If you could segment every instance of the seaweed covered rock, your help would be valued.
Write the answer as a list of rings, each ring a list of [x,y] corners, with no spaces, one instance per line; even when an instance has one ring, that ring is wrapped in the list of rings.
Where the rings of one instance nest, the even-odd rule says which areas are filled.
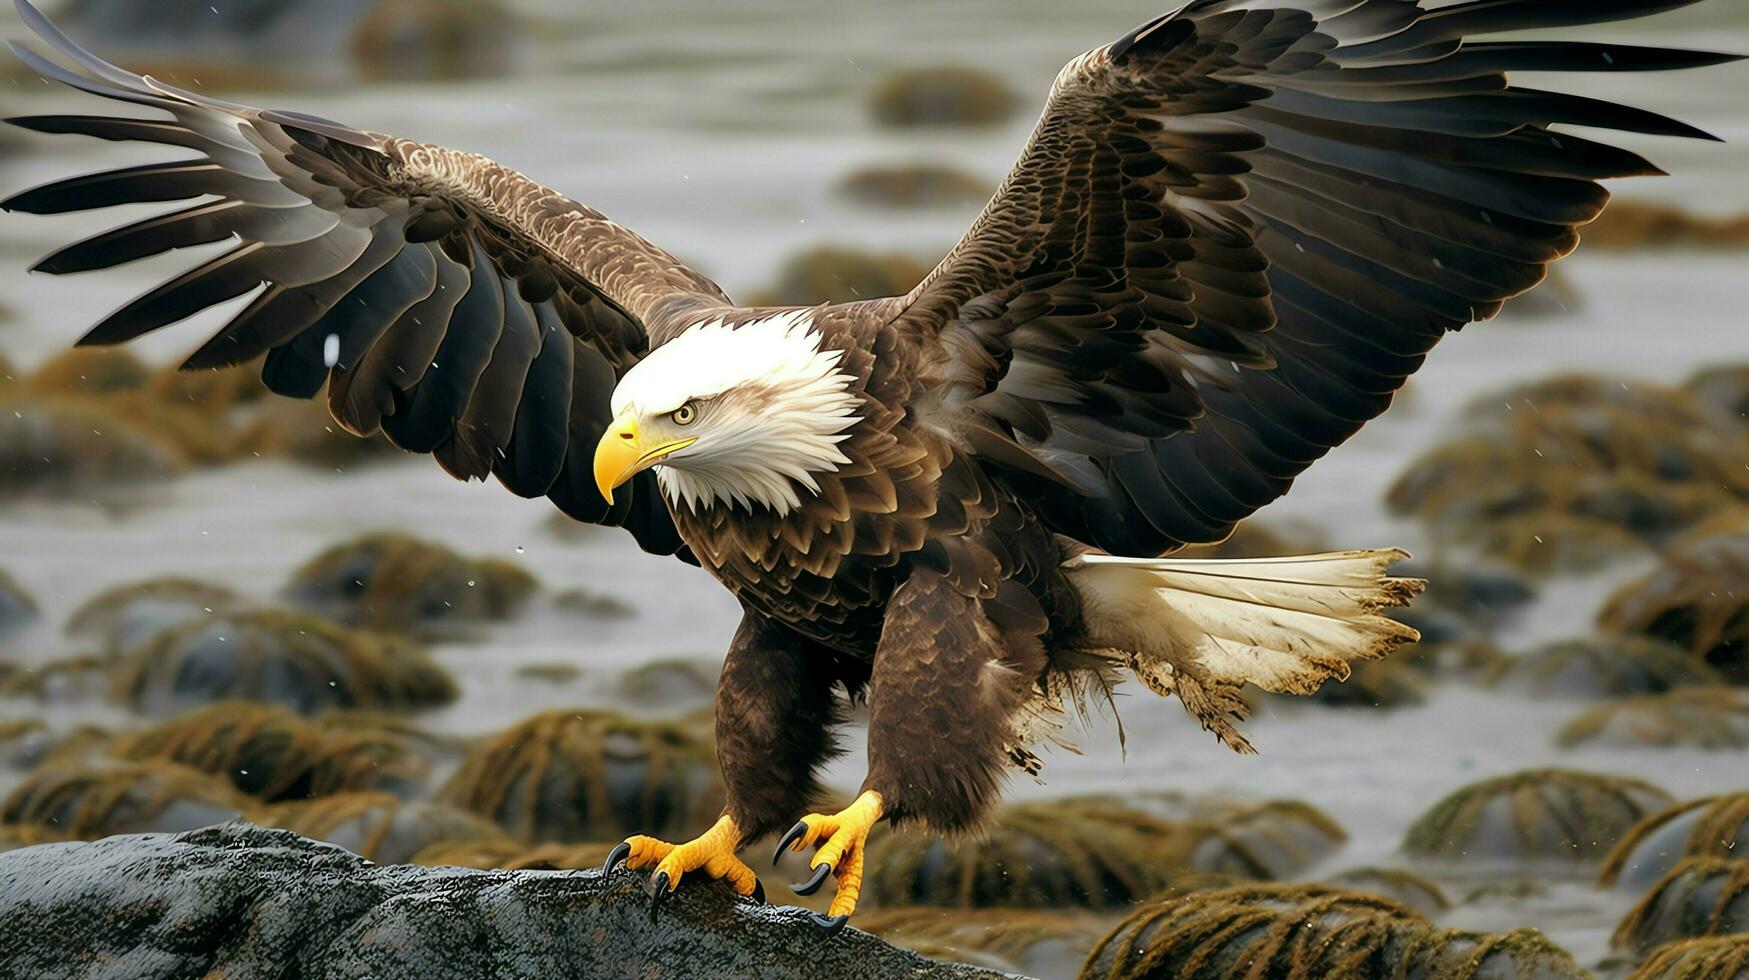
[[[277,705],[232,701],[200,708],[146,730],[119,738],[110,752],[116,757],[132,761],[163,760],[182,764],[229,779],[238,790],[266,801],[296,800],[358,790],[379,789],[408,793],[426,773],[425,761],[396,736],[382,731],[332,729]]]
[[[798,253],[786,260],[778,270],[775,282],[769,287],[750,296],[748,301],[755,305],[809,305],[828,302],[847,302],[906,293],[930,271],[932,265],[905,255],[871,253],[843,247],[821,246]]]
[[[1341,681],[1331,680],[1324,683],[1310,696],[1293,698],[1292,701],[1338,708],[1380,708],[1387,709],[1421,704],[1425,700],[1424,679],[1411,665],[1393,659],[1387,660],[1359,661],[1353,664],[1349,677]]]
[[[1682,390],[1704,408],[1712,411],[1721,420],[1737,426],[1749,426],[1749,362],[1711,366],[1698,371],[1683,383]]]
[[[1587,248],[1634,249],[1661,248],[1749,248],[1749,215],[1717,218],[1695,214],[1677,206],[1651,201],[1617,198],[1612,200],[1595,221],[1580,230]]]
[[[355,62],[367,78],[405,80],[495,77],[510,69],[515,20],[499,0],[375,0],[356,28],[348,46]]]
[[[1719,674],[1671,643],[1641,637],[1604,635],[1551,643],[1503,661],[1488,675],[1489,684],[1538,697],[1583,698],[1608,698],[1662,693],[1680,687],[1716,684],[1721,680]]]
[[[919,163],[915,164],[863,167],[848,174],[839,182],[838,190],[845,197],[863,205],[906,210],[978,205],[989,199],[994,189],[993,183],[946,164]]]
[[[34,771],[0,803],[0,824],[37,826],[59,839],[91,839],[118,834],[183,831],[233,819],[248,812],[251,804],[225,780],[201,771],[169,763],[95,763],[72,765],[48,765]]]
[[[711,747],[676,725],[642,722],[604,711],[549,711],[529,718],[475,745],[440,792],[440,799],[492,819],[513,835],[531,841],[615,841],[637,833],[685,840],[708,827],[720,812],[724,796]]]
[[[1692,857],[1749,860],[1749,791],[1696,799],[1652,814],[1635,825],[1606,857],[1598,880],[1603,887],[1619,886],[1639,893],[1670,871],[1680,860]]]
[[[285,589],[286,598],[300,606],[349,625],[392,630],[433,631],[450,624],[502,620],[514,614],[538,587],[535,578],[514,564],[498,559],[475,559],[462,556],[446,546],[395,533],[377,533],[337,545],[316,556],[295,572]]]
[[[636,608],[625,600],[597,591],[574,587],[557,592],[552,597],[553,607],[561,611],[596,620],[628,619],[637,615]],[[572,525],[586,526],[577,521],[571,520]]]
[[[638,666],[621,675],[614,688],[618,697],[639,707],[684,710],[712,703],[716,693],[720,664],[706,659],[665,658]]]
[[[87,600],[71,615],[66,629],[70,635],[99,642],[108,650],[121,652],[165,629],[217,613],[240,609],[246,605],[245,600],[229,587],[180,577],[162,577],[122,585],[106,590]]]
[[[642,873],[476,871],[373,864],[345,850],[275,830],[229,824],[185,834],[130,837],[16,850],[0,855],[0,919],[9,927],[0,947],[0,975],[46,980],[86,978],[98,962],[113,976],[581,977],[621,980],[657,977],[759,977],[763,980],[801,980],[823,976],[852,980],[997,978],[998,974],[968,966],[931,962],[852,928],[825,943],[804,910],[756,904],[706,880],[679,890],[652,918]]]
[[[1503,935],[1439,929],[1407,907],[1380,896],[1338,891],[1314,885],[1252,885],[1202,892],[1145,905],[1126,918],[1096,946],[1079,975],[1084,980],[1227,980],[1230,976],[1363,979],[1436,976],[1442,980],[1579,980],[1591,976],[1537,931],[1523,928]]]
[[[1631,954],[1643,954],[1660,945],[1681,939],[1749,933],[1749,861],[1706,857],[1685,858],[1653,886],[1626,915],[1611,939],[1615,949]]]
[[[1679,941],[1661,946],[1652,951],[1641,966],[1628,976],[1626,980],[1744,980],[1749,977],[1749,934]]]
[[[1566,723],[1556,734],[1556,743],[1566,748],[1581,745],[1626,748],[1662,748],[1682,746],[1706,749],[1737,749],[1749,747],[1749,689],[1713,686],[1684,688],[1656,695],[1622,699],[1588,709]]]
[[[283,704],[305,715],[329,708],[411,709],[447,703],[457,696],[450,676],[415,647],[397,638],[346,629],[318,617],[276,610],[254,610],[204,618],[164,629],[130,651],[117,668],[111,695],[145,714],[163,717],[217,700],[242,699]]]
[[[1465,414],[1470,430],[1412,463],[1391,488],[1386,501],[1394,513],[1421,517],[1441,541],[1465,544],[1512,565],[1532,571],[1590,570],[1613,558],[1662,544],[1701,519],[1749,499],[1749,472],[1731,462],[1748,455],[1743,429],[1723,423],[1679,391],[1656,386],[1569,374],[1478,399]]]
[[[1658,567],[1642,579],[1626,584],[1609,598],[1598,617],[1604,629],[1652,637],[1676,644],[1719,671],[1731,683],[1749,684],[1749,515],[1733,514],[1729,518],[1730,531],[1689,536],[1663,552]]]
[[[47,704],[65,704],[99,700],[109,688],[113,661],[108,656],[81,654],[38,663],[19,665],[0,676],[0,697],[29,698]]]
[[[900,127],[989,125],[1005,121],[1016,111],[1020,102],[1012,89],[1000,79],[985,72],[963,67],[944,66],[894,71],[882,80],[869,96],[869,107],[875,121],[883,125]]]
[[[500,841],[503,833],[492,821],[456,807],[432,801],[411,801],[383,792],[351,792],[279,804],[257,818],[265,825],[283,828],[314,839],[332,843],[381,864],[406,863],[435,846],[464,842],[473,843]]]
[[[413,854],[408,862],[428,866],[455,866],[482,869],[525,870],[575,870],[601,867],[616,844],[608,842],[573,844],[547,844],[532,846],[512,838],[499,836],[475,839],[460,839],[435,842]]]
[[[1103,918],[1092,913],[1048,909],[946,909],[938,907],[878,909],[857,914],[856,926],[887,941],[935,959],[967,963],[1034,977],[1072,977],[1108,927]]]
[[[1296,876],[1340,847],[1348,838],[1339,824],[1322,811],[1301,801],[1277,800],[1254,804],[1234,804],[1209,808],[1200,815],[1175,825],[1162,853],[1169,865],[1195,872],[1256,880],[1278,880]]]
[[[182,472],[187,462],[177,449],[99,404],[75,399],[20,400],[0,397],[0,495],[52,496],[89,493],[109,487],[161,480]]]
[[[32,596],[5,571],[0,568],[0,642],[21,631],[39,618],[38,606]]]
[[[870,906],[926,905],[931,906],[1033,908],[1113,908],[1133,903],[1165,887],[1174,869],[1165,852],[1174,825],[1104,799],[1084,799],[1009,806],[998,812],[986,834],[953,842],[915,831],[890,833],[870,843],[863,897]]]
[[[1407,832],[1403,848],[1412,855],[1439,859],[1522,864],[1528,862],[1581,862],[1598,860],[1642,818],[1671,804],[1669,794],[1651,784],[1634,779],[1562,769],[1542,769],[1524,771],[1475,783],[1453,792],[1420,816]]]
[[[130,350],[119,347],[74,347],[63,350],[39,366],[24,382],[25,389],[39,394],[100,396],[136,390],[144,386],[151,375],[151,370]]]
[[[1438,883],[1427,877],[1401,869],[1367,867],[1352,869],[1327,878],[1322,883],[1334,888],[1383,896],[1398,902],[1426,916],[1434,916],[1449,909],[1453,903]]]

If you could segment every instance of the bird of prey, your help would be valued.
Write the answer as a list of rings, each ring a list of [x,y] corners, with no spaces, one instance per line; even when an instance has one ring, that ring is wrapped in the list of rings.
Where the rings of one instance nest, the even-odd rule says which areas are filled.
[[[1659,172],[1639,155],[1555,127],[1707,138],[1707,133],[1654,113],[1508,82],[1508,72],[1678,70],[1728,57],[1623,44],[1476,37],[1631,18],[1695,0],[1196,0],[1066,64],[1017,163],[963,238],[908,295],[804,308],[740,308],[707,278],[609,218],[487,158],[293,113],[238,106],[119,69],[82,50],[22,0],[21,15],[61,60],[13,47],[42,76],[134,108],[122,115],[41,115],[11,121],[27,130],[170,145],[189,156],[54,182],[11,197],[7,209],[46,215],[149,201],[189,204],[57,250],[35,268],[55,275],[103,268],[193,245],[229,246],[106,317],[80,342],[116,345],[233,298],[253,297],[185,366],[205,370],[259,360],[265,385],[287,396],[325,396],[339,425],[434,457],[449,474],[547,498],[577,520],[626,528],[643,548],[702,565],[745,609],[722,666],[715,732],[728,806],[710,831],[685,844],[634,836],[609,860],[648,870],[654,902],[694,874],[722,878],[745,895],[759,886],[738,850],[784,828],[778,850],[815,848],[804,893],[837,879],[824,927],[839,928],[858,900],[867,832],[882,819],[948,834],[977,828],[1013,769],[1031,772],[1066,711],[1130,674],[1241,752],[1242,686],[1304,694],[1415,635],[1386,615],[1420,584],[1388,575],[1394,549],[1227,562],[1169,556],[1186,544],[1216,542],[1384,408],[1439,339],[1536,285],[1606,205],[1600,179]],[[846,698],[867,701],[867,779],[848,808],[810,814]]]

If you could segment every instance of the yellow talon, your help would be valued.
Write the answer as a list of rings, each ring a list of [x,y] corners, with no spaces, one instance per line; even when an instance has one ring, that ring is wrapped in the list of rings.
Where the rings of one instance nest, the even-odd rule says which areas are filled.
[[[798,850],[817,845],[819,849],[809,863],[817,872],[810,881],[796,887],[797,893],[808,894],[815,890],[828,872],[837,879],[837,890],[828,910],[830,921],[823,923],[833,928],[840,927],[856,907],[863,878],[864,851],[867,836],[884,814],[883,802],[879,793],[871,790],[863,793],[848,807],[834,814],[811,814],[806,816],[779,842],[778,854],[785,849]]]
[[[615,853],[623,852],[625,867],[635,870],[655,866],[652,878],[664,891],[673,892],[687,872],[700,871],[712,878],[725,879],[739,895],[757,896],[760,890],[756,873],[736,856],[742,834],[726,813],[707,831],[691,841],[678,845],[641,835],[628,838]]]

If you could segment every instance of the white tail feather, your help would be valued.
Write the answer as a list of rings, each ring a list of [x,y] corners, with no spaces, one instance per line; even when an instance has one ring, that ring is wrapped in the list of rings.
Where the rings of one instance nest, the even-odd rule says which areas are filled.
[[[1064,563],[1083,600],[1090,645],[1119,653],[1138,678],[1159,694],[1177,694],[1195,717],[1235,749],[1250,752],[1250,745],[1232,724],[1246,715],[1239,690],[1246,682],[1275,693],[1310,694],[1328,679],[1346,680],[1351,660],[1380,658],[1397,645],[1419,639],[1415,630],[1384,615],[1385,610],[1406,604],[1425,584],[1418,580],[1389,577],[1389,564],[1408,555],[1391,548],[1265,559],[1134,559],[1088,552]]]

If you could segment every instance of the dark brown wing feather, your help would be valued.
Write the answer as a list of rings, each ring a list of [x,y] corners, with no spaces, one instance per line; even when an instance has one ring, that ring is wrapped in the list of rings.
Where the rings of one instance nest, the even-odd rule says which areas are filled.
[[[230,366],[263,357],[263,379],[275,392],[312,398],[326,386],[334,419],[357,434],[381,431],[402,448],[429,454],[458,479],[496,477],[520,496],[547,496],[580,521],[627,526],[647,550],[688,556],[648,473],[609,507],[593,487],[593,447],[608,423],[608,399],[618,376],[687,310],[728,303],[719,288],[663,251],[594,211],[483,157],[352,129],[304,115],[234,106],[123,71],[78,48],[28,3],[19,2],[20,15],[74,70],[13,45],[14,52],[43,76],[93,94],[165,113],[166,119],[50,115],[9,120],[31,131],[163,144],[199,152],[196,158],[65,179],[20,193],[0,207],[50,215],[125,204],[213,198],[116,229],[59,250],[34,268],[56,274],[102,269],[180,248],[235,240],[234,247],[134,300],[91,329],[81,344],[118,344],[253,291],[256,297],[184,364],[191,369]]]
[[[1694,0],[1476,0],[1426,11],[1411,0],[1199,0],[1069,64],[1058,77],[1042,118],[1016,167],[962,241],[912,294],[894,302],[897,326],[938,353],[941,420],[1062,532],[1117,553],[1149,554],[1224,537],[1236,522],[1285,492],[1296,475],[1379,413],[1444,332],[1493,315],[1578,244],[1576,227],[1596,217],[1608,198],[1598,179],[1659,172],[1631,152],[1549,130],[1554,123],[1698,138],[1707,134],[1653,113],[1507,84],[1507,70],[1655,70],[1719,63],[1729,56],[1605,44],[1468,40],[1476,34],[1630,18]]]

